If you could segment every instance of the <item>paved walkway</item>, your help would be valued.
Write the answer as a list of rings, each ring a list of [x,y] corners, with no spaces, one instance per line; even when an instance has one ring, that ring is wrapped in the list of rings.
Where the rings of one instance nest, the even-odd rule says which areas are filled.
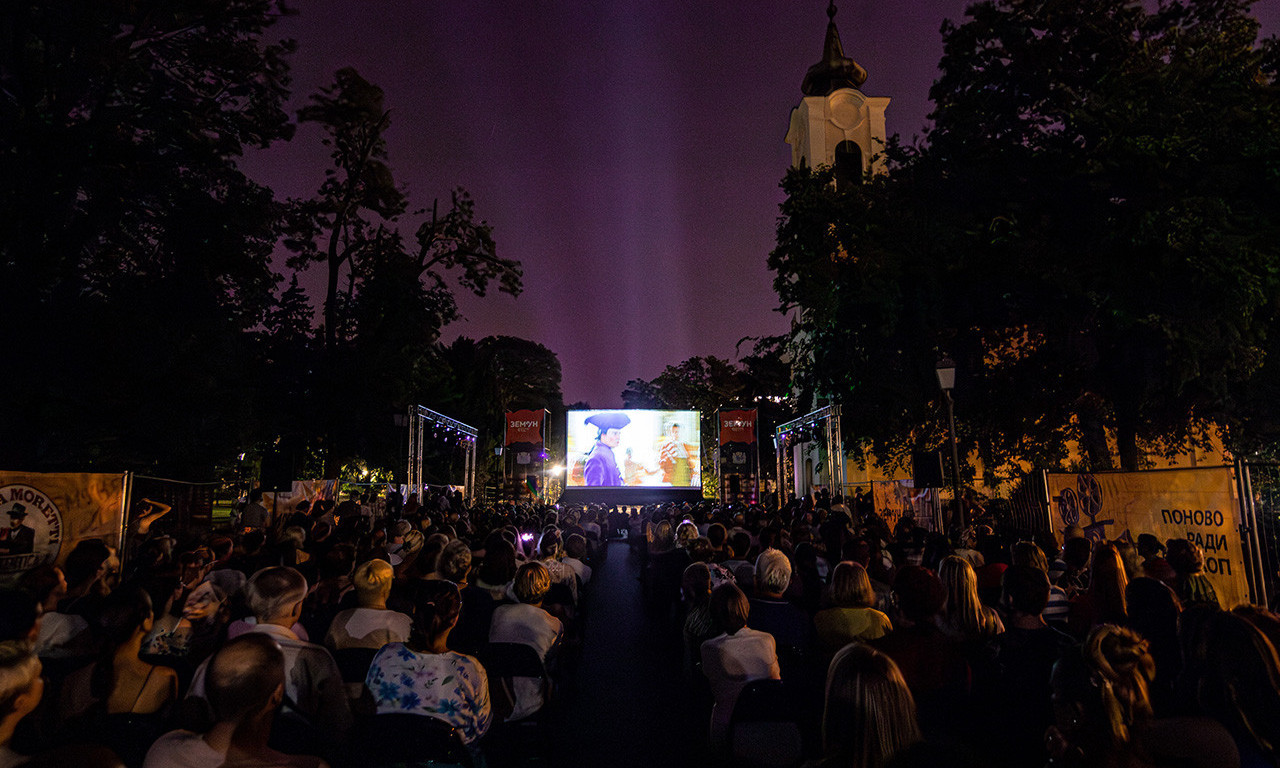
[[[647,615],[643,607],[637,564],[626,542],[611,542],[605,560],[594,574],[587,603],[589,612],[581,661],[569,680],[563,708],[553,730],[555,747],[550,764],[586,768],[651,768],[705,766],[705,748],[709,698],[704,699],[704,687],[691,686],[684,680],[681,668],[679,631],[671,621]]]

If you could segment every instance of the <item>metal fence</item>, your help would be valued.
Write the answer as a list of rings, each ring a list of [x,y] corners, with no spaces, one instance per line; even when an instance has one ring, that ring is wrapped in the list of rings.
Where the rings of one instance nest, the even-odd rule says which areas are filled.
[[[1239,462],[1236,467],[1242,516],[1241,534],[1246,546],[1246,561],[1255,603],[1274,607],[1280,594],[1280,501],[1280,463],[1266,462]]]

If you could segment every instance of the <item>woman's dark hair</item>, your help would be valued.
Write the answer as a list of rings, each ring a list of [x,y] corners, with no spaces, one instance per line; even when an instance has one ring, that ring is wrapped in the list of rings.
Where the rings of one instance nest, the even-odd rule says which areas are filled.
[[[728,634],[732,635],[746,626],[750,608],[749,602],[742,590],[731,582],[726,582],[715,588],[711,594],[710,613],[717,629]]]
[[[508,583],[513,579],[517,569],[516,553],[513,545],[501,536],[495,542],[491,537],[482,563],[479,569],[478,578],[487,584],[495,586]]]
[[[411,645],[418,651],[426,650],[435,638],[448,629],[456,620],[460,612],[461,598],[459,590],[453,582],[439,579],[417,581],[413,589],[413,603],[414,609]]]
[[[67,557],[64,568],[65,575],[69,585],[75,586],[91,580],[95,577],[99,568],[110,558],[110,549],[101,539],[86,539],[77,544]]]
[[[135,634],[149,619],[153,619],[152,601],[146,590],[133,583],[116,590],[107,597],[98,621],[101,631],[102,643],[97,662],[90,679],[91,694],[102,701],[108,698],[115,684],[114,659],[115,652]]]

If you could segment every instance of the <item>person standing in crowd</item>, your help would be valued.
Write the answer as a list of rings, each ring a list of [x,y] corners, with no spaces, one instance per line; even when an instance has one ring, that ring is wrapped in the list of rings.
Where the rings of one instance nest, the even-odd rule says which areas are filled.
[[[240,523],[242,527],[257,530],[266,529],[270,521],[270,513],[261,502],[265,491],[260,487],[256,487],[249,492],[248,502],[241,514]]]

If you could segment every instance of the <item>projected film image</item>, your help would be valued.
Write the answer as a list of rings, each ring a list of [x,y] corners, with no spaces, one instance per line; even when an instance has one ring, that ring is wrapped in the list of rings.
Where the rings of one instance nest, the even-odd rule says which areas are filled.
[[[699,415],[696,411],[632,410],[589,410],[567,412],[567,459],[566,487],[660,487],[701,488]]]

